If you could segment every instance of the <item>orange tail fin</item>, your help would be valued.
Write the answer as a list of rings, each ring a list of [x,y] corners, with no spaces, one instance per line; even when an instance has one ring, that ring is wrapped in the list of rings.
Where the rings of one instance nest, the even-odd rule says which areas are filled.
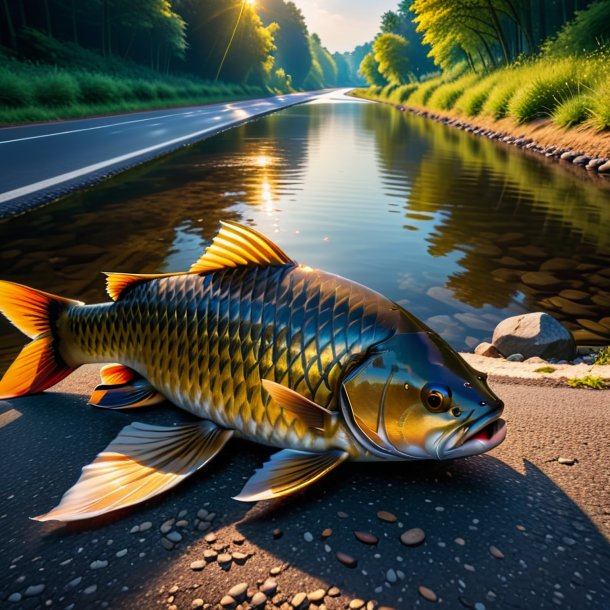
[[[83,304],[81,302],[67,299],[46,293],[21,285],[0,280],[0,312],[17,328],[32,339],[22,350],[0,381],[0,399],[6,399],[40,392],[54,385],[74,370],[62,360],[57,346],[56,322],[62,312],[70,307]]]

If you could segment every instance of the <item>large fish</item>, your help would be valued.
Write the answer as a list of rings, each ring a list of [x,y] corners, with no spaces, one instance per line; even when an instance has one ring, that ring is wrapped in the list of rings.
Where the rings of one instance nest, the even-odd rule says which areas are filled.
[[[297,264],[268,239],[250,228],[226,221],[205,254],[185,273],[152,275],[108,274],[107,290],[114,302],[88,305],[8,282],[0,282],[0,311],[31,339],[0,381],[0,398],[12,398],[46,390],[84,363],[114,363],[101,368],[102,383],[93,393],[89,403],[102,408],[123,409],[147,406],[167,400],[201,419],[197,422],[168,427],[130,423],[88,467],[55,508],[35,519],[68,521],[92,517],[137,503],[170,488],[209,462],[233,436],[281,448],[252,476],[236,499],[254,501],[285,495],[309,485],[346,460],[364,461],[449,459],[479,454],[497,446],[505,438],[505,423],[500,418],[503,405],[488,386],[484,375],[474,370],[433,331],[396,304],[376,292],[344,278]]]

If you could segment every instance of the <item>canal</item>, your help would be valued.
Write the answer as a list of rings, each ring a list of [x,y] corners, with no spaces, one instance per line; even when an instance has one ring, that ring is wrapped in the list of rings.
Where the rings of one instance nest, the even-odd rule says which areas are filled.
[[[454,348],[469,349],[490,337],[494,327],[504,317],[530,311],[546,311],[563,322],[582,345],[610,343],[610,182],[568,172],[557,164],[382,105],[337,96],[290,108],[221,134],[68,197],[52,205],[0,225],[0,277],[87,302],[107,300],[101,271],[153,272],[186,270],[201,254],[224,218],[249,224],[270,237],[295,260],[356,280],[394,299],[441,334]],[[3,319],[0,328],[0,368],[4,370],[24,341]]]

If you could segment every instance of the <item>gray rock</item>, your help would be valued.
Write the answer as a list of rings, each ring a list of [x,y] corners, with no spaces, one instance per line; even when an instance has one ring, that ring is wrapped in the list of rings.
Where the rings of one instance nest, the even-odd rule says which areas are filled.
[[[590,160],[586,167],[587,170],[596,170],[606,162],[606,159],[600,158],[595,158]]]
[[[305,532],[304,535],[304,540],[307,542],[312,542],[313,540],[313,535],[309,532]]]
[[[523,362],[525,358],[524,358],[523,354],[519,353],[515,353],[510,355],[506,358],[506,360],[512,362]]]
[[[567,161],[572,161],[579,156],[580,156],[580,153],[571,150],[570,150],[563,152],[560,158]]]
[[[39,595],[43,592],[45,588],[45,584],[37,584],[39,585],[34,585],[28,586],[24,593],[25,597],[30,597]]]
[[[610,159],[603,164],[597,168],[598,173],[610,173]]]
[[[482,356],[494,358],[503,358],[502,354],[497,350],[497,348],[490,343],[486,342],[482,342],[474,348],[474,353]]]
[[[578,156],[572,160],[572,163],[576,165],[584,165],[588,164],[591,159],[592,158],[586,155],[580,155]]]
[[[182,540],[182,536],[179,532],[175,531],[172,531],[167,534],[167,539],[174,543],[178,543]]]
[[[20,602],[22,598],[21,593],[17,592],[14,593],[13,593],[8,597],[7,601],[11,603],[18,603]]]
[[[120,558],[126,555],[128,551],[125,547],[124,549],[122,549],[115,554],[116,556],[116,557]]]
[[[390,568],[386,573],[386,580],[390,583],[396,583],[397,581],[397,576],[395,570]]]
[[[142,532],[146,531],[151,528],[152,528],[152,522],[148,521],[147,521],[139,525],[139,531]]]
[[[93,571],[94,570],[105,568],[109,565],[107,560],[96,560],[92,562],[91,561],[90,567]]]
[[[546,360],[550,358],[571,360],[576,354],[576,344],[570,332],[551,316],[542,312],[536,312],[507,318],[498,324],[493,333],[492,343],[503,355],[522,354],[525,359],[536,356]]]

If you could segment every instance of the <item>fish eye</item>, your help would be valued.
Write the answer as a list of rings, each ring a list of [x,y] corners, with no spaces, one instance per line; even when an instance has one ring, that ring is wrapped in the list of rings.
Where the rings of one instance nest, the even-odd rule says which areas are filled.
[[[454,417],[458,417],[460,416],[462,412],[459,407],[455,407],[451,409],[451,413]]]
[[[437,384],[427,384],[422,388],[421,395],[422,402],[429,412],[437,413],[444,412],[448,410],[451,404],[451,390],[445,386]]]

